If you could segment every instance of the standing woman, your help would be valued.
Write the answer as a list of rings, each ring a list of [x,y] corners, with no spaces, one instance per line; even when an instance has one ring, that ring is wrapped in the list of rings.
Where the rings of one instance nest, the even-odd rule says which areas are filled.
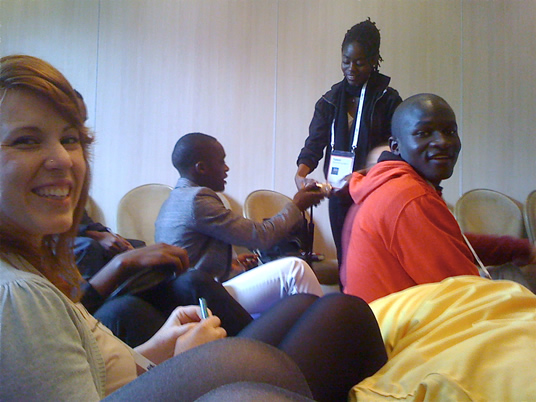
[[[374,22],[368,19],[355,25],[346,33],[342,45],[342,57],[341,68],[345,78],[334,86],[316,102],[314,115],[309,128],[309,135],[297,159],[298,169],[294,180],[299,189],[312,180],[306,176],[318,166],[326,148],[326,155],[324,165],[324,175],[335,190],[344,186],[344,177],[354,171],[364,168],[369,151],[382,143],[386,143],[391,134],[391,119],[395,109],[402,101],[397,91],[388,86],[391,78],[379,73],[379,66],[382,59],[380,55],[380,33]],[[350,197],[341,192],[335,192],[329,201],[329,214],[333,236],[337,250],[337,257],[340,265],[342,252],[341,247],[341,233],[347,211],[352,202]]]

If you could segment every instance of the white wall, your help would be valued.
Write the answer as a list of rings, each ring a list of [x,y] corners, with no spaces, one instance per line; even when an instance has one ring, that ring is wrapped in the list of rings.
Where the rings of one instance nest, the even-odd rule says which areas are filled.
[[[226,194],[239,205],[253,189],[271,188],[291,196],[294,191],[295,160],[305,138],[316,100],[340,77],[340,44],[348,27],[368,17],[377,22],[382,34],[382,72],[392,77],[392,85],[405,97],[418,92],[435,92],[448,99],[457,114],[464,147],[454,177],[444,183],[446,200],[452,203],[466,190],[483,187],[502,191],[522,202],[536,184],[535,92],[536,38],[536,0],[481,0],[141,0],[1,0],[0,5],[0,54],[27,53],[46,59],[60,69],[87,100],[91,124],[97,135],[92,195],[103,210],[107,225],[115,228],[115,211],[121,196],[137,185],[154,182],[174,185],[177,175],[170,163],[170,152],[178,137],[190,131],[201,131],[216,136],[226,148],[230,174]],[[326,205],[321,205],[314,214],[317,225],[316,248],[333,257]]]

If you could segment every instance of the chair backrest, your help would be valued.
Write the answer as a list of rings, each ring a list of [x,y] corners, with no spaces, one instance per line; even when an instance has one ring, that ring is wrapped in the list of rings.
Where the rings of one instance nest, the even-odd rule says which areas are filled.
[[[90,218],[95,222],[101,223],[101,224],[105,225],[104,215],[102,210],[91,196],[88,196],[88,199],[86,205],[86,211]]]
[[[455,209],[455,215],[463,232],[497,235],[507,235],[517,237],[523,237],[524,233],[524,226],[522,212],[522,206],[516,201],[504,194],[493,190],[483,189],[476,189],[467,192],[456,202]]]
[[[154,244],[155,227],[154,225],[161,207],[165,200],[169,197],[172,187],[167,185],[154,183],[140,186],[131,190],[123,196],[118,205],[117,218],[117,232],[125,238],[137,239],[142,240],[148,245]]]
[[[533,190],[528,196],[524,205],[523,213],[524,217],[525,226],[527,233],[528,237],[532,243],[536,243],[536,190]]]
[[[288,197],[278,192],[270,190],[256,190],[249,194],[244,202],[243,211],[244,217],[261,223],[264,219],[270,218],[280,212],[286,204],[292,200]]]

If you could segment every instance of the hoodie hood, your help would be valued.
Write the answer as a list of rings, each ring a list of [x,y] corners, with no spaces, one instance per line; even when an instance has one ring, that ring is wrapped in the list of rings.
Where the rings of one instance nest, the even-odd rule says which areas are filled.
[[[353,173],[349,185],[350,194],[355,204],[362,204],[368,196],[378,188],[387,182],[394,179],[409,175],[415,178],[415,170],[409,164],[399,157],[385,150],[381,155],[377,164],[369,170],[366,175],[356,172]],[[419,176],[424,183],[428,183]]]

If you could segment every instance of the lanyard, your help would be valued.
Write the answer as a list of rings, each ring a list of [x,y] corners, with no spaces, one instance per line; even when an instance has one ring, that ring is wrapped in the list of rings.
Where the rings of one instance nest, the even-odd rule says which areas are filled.
[[[463,232],[460,227],[460,230],[462,233],[463,238],[466,244],[472,253],[474,257],[478,264],[480,270],[484,277],[491,280],[492,278],[489,272],[482,262],[478,255],[476,253],[474,249],[467,238]],[[451,212],[457,222],[456,216],[449,210]]]
[[[353,138],[352,146],[351,150],[353,151],[356,149],[359,135],[361,120],[364,101],[367,83],[368,83],[368,79],[363,85],[361,91],[357,112],[356,120]],[[334,129],[336,119],[334,118],[331,129],[331,150],[333,151],[335,148],[335,127]]]
[[[473,255],[478,264],[480,269],[485,277],[488,279],[492,279],[491,275],[478,256],[466,236],[462,233],[462,235],[466,243]]]

